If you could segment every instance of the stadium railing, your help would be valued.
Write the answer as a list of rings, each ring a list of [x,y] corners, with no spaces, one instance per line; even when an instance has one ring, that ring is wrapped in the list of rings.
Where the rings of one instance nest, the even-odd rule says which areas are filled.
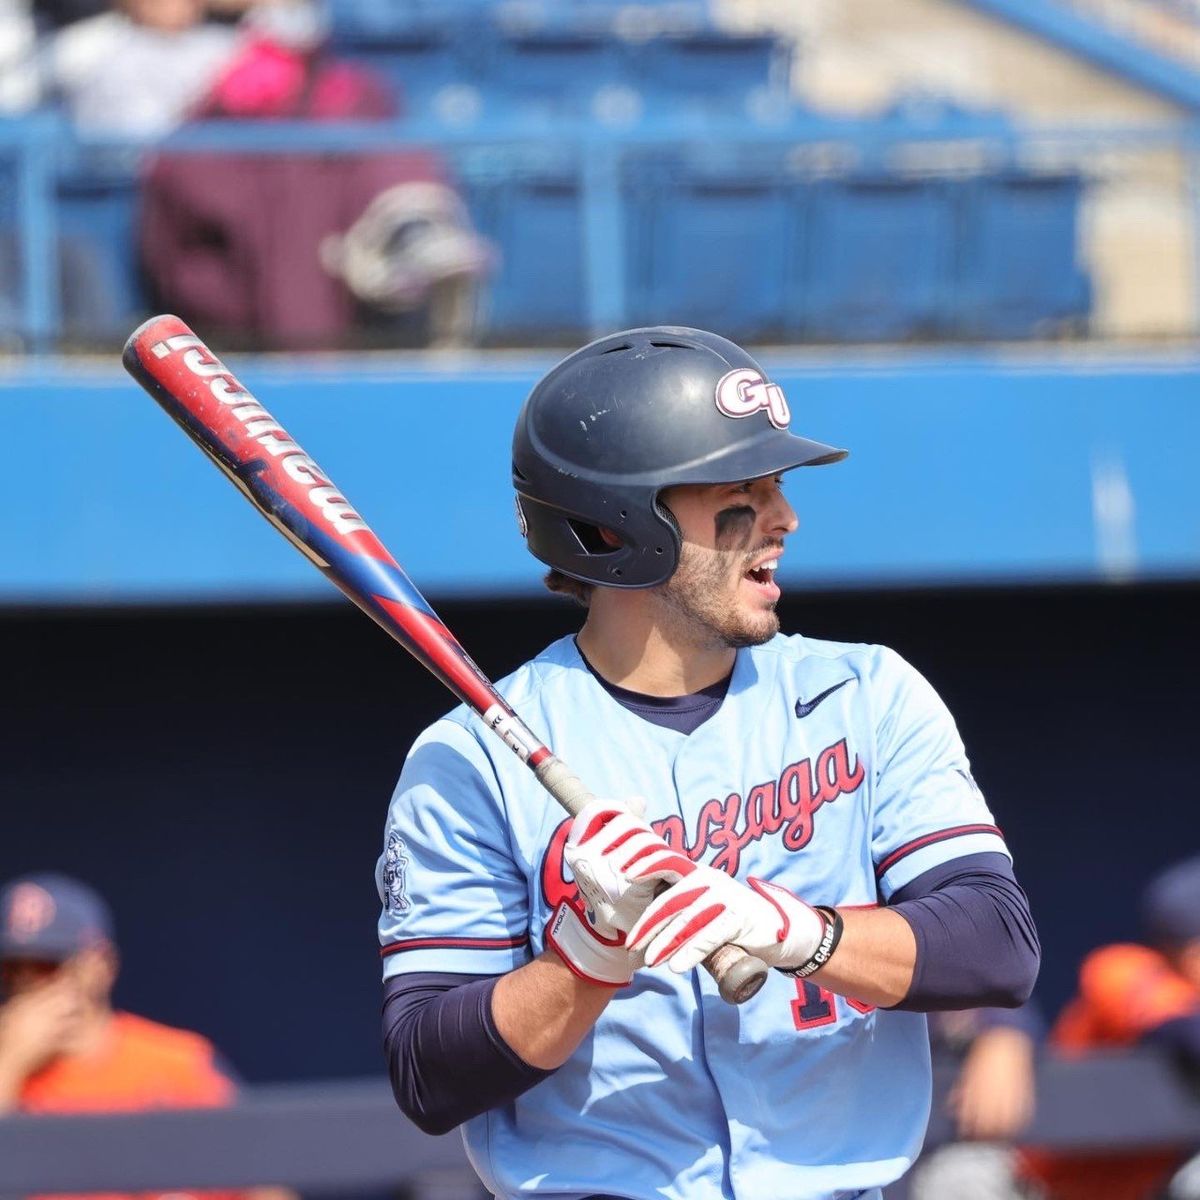
[[[133,181],[144,156],[154,153],[354,153],[422,145],[443,152],[480,208],[499,205],[497,220],[519,220],[523,186],[536,189],[544,181],[569,189],[549,206],[566,240],[578,234],[573,271],[583,331],[617,328],[646,300],[631,275],[629,222],[639,211],[629,200],[629,164],[648,158],[685,160],[699,179],[718,160],[754,162],[819,196],[821,187],[856,180],[1060,180],[1061,238],[1071,238],[1076,200],[1091,163],[1163,150],[1181,154],[1191,186],[1188,201],[1192,230],[1200,229],[1200,123],[1181,123],[1089,128],[1018,127],[996,114],[975,114],[936,106],[872,120],[830,117],[792,108],[746,115],[656,114],[640,111],[632,94],[602,117],[563,119],[535,112],[494,115],[468,108],[445,119],[344,125],[247,121],[192,125],[155,145],[79,139],[54,115],[0,122],[0,163],[11,164],[12,194],[10,240],[20,250],[9,340],[38,354],[58,347],[64,332],[59,260],[66,221],[82,227],[80,182],[95,176],[130,189],[121,203],[131,203]],[[499,280],[496,319],[515,331],[543,329],[537,309],[521,310],[538,290],[520,280]],[[934,311],[987,317],[987,305],[951,281]],[[1067,279],[1053,303],[1066,305],[1065,319],[1086,315],[1087,281]],[[1036,318],[1011,329],[1014,316],[1001,312],[995,330],[960,330],[937,323],[930,333],[978,332],[1017,336],[1037,328]],[[541,252],[525,264],[544,289],[547,263],[563,260]],[[128,220],[118,211],[105,216],[106,230]],[[73,183],[76,208],[63,204],[63,189]],[[104,232],[98,239],[111,255],[115,241]],[[857,317],[851,312],[846,327],[853,338]],[[813,277],[825,276],[827,264],[816,264]],[[791,313],[805,310],[785,295]],[[785,337],[810,332],[783,327]],[[840,334],[815,325],[816,334]]]
[[[291,1186],[303,1192],[331,1194],[408,1186],[410,1195],[420,1196],[421,1181],[466,1168],[459,1136],[424,1136],[399,1113],[384,1079],[251,1088],[233,1108],[106,1116],[15,1116],[0,1120],[0,1195],[241,1187],[267,1183]],[[1148,1051],[1096,1055],[1078,1060],[1045,1059],[1039,1066],[1037,1114],[1022,1143],[1052,1148],[1114,1152],[1150,1147],[1200,1147],[1200,1092],[1166,1060]],[[941,1099],[953,1076],[953,1067],[941,1064],[935,1074],[935,1096],[928,1145],[948,1141],[950,1130]]]

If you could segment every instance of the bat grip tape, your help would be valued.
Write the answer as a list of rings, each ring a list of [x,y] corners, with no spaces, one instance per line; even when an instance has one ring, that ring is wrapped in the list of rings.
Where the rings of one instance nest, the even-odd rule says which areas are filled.
[[[589,803],[595,798],[586,787],[557,756],[551,755],[535,768],[535,774],[541,784],[570,815],[575,816]]]

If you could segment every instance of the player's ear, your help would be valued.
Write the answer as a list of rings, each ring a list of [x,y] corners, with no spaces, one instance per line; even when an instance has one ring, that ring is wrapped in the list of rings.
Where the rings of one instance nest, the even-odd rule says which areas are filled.
[[[621,540],[615,532],[605,527],[598,527],[599,534],[605,544],[613,548],[619,548],[622,544]]]

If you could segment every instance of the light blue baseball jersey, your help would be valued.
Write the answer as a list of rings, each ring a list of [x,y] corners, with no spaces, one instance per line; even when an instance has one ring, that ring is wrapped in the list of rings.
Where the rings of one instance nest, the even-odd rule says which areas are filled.
[[[678,1200],[807,1200],[867,1196],[905,1171],[920,1149],[930,1102],[929,1049],[924,1015],[875,1009],[773,971],[759,994],[739,1008],[723,1003],[706,971],[680,976],[664,968],[639,970],[631,987],[620,990],[565,1066],[514,1101],[470,1120],[463,1128],[468,1155],[485,1184],[499,1197],[615,1195]],[[763,646],[739,651],[727,696],[715,715],[688,736],[651,724],[623,707],[595,680],[570,637],[557,642],[498,685],[518,713],[600,797],[643,796],[648,818],[671,843],[740,879],[752,875],[776,882],[814,904],[875,906],[919,874],[959,855],[1007,850],[976,785],[952,717],[925,679],[889,648],[778,636]],[[388,815],[377,880],[383,905],[379,926],[385,978],[406,972],[505,973],[542,952],[545,925],[557,902],[575,891],[561,856],[569,821],[523,763],[468,710],[460,707],[422,733],[406,760]]]

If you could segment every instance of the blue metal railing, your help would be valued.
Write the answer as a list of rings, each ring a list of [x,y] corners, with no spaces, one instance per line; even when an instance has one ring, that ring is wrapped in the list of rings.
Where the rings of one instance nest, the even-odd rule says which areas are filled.
[[[1169,147],[1184,152],[1194,177],[1200,180],[1200,122],[1095,127],[1030,127],[1014,125],[1002,115],[970,113],[935,105],[927,109],[911,106],[879,119],[843,119],[792,108],[760,113],[755,121],[737,113],[725,117],[689,112],[651,116],[631,108],[623,121],[608,123],[586,117],[563,118],[535,110],[444,121],[428,118],[374,123],[220,122],[189,125],[158,144],[78,138],[61,118],[49,113],[0,122],[0,157],[15,163],[17,186],[16,234],[20,249],[19,339],[32,353],[53,350],[62,332],[56,188],[65,173],[100,163],[106,172],[127,172],[131,184],[146,157],[160,150],[176,153],[345,154],[426,146],[442,152],[465,181],[494,179],[555,160],[566,163],[581,181],[586,320],[595,332],[614,327],[627,309],[627,282],[618,247],[622,244],[621,166],[633,154],[681,152],[723,160],[757,151],[793,152],[805,170],[856,169],[899,168],[915,149],[936,147],[1000,170],[1030,159],[1047,146],[1077,162],[1103,150]],[[1191,199],[1200,212],[1200,186]]]

